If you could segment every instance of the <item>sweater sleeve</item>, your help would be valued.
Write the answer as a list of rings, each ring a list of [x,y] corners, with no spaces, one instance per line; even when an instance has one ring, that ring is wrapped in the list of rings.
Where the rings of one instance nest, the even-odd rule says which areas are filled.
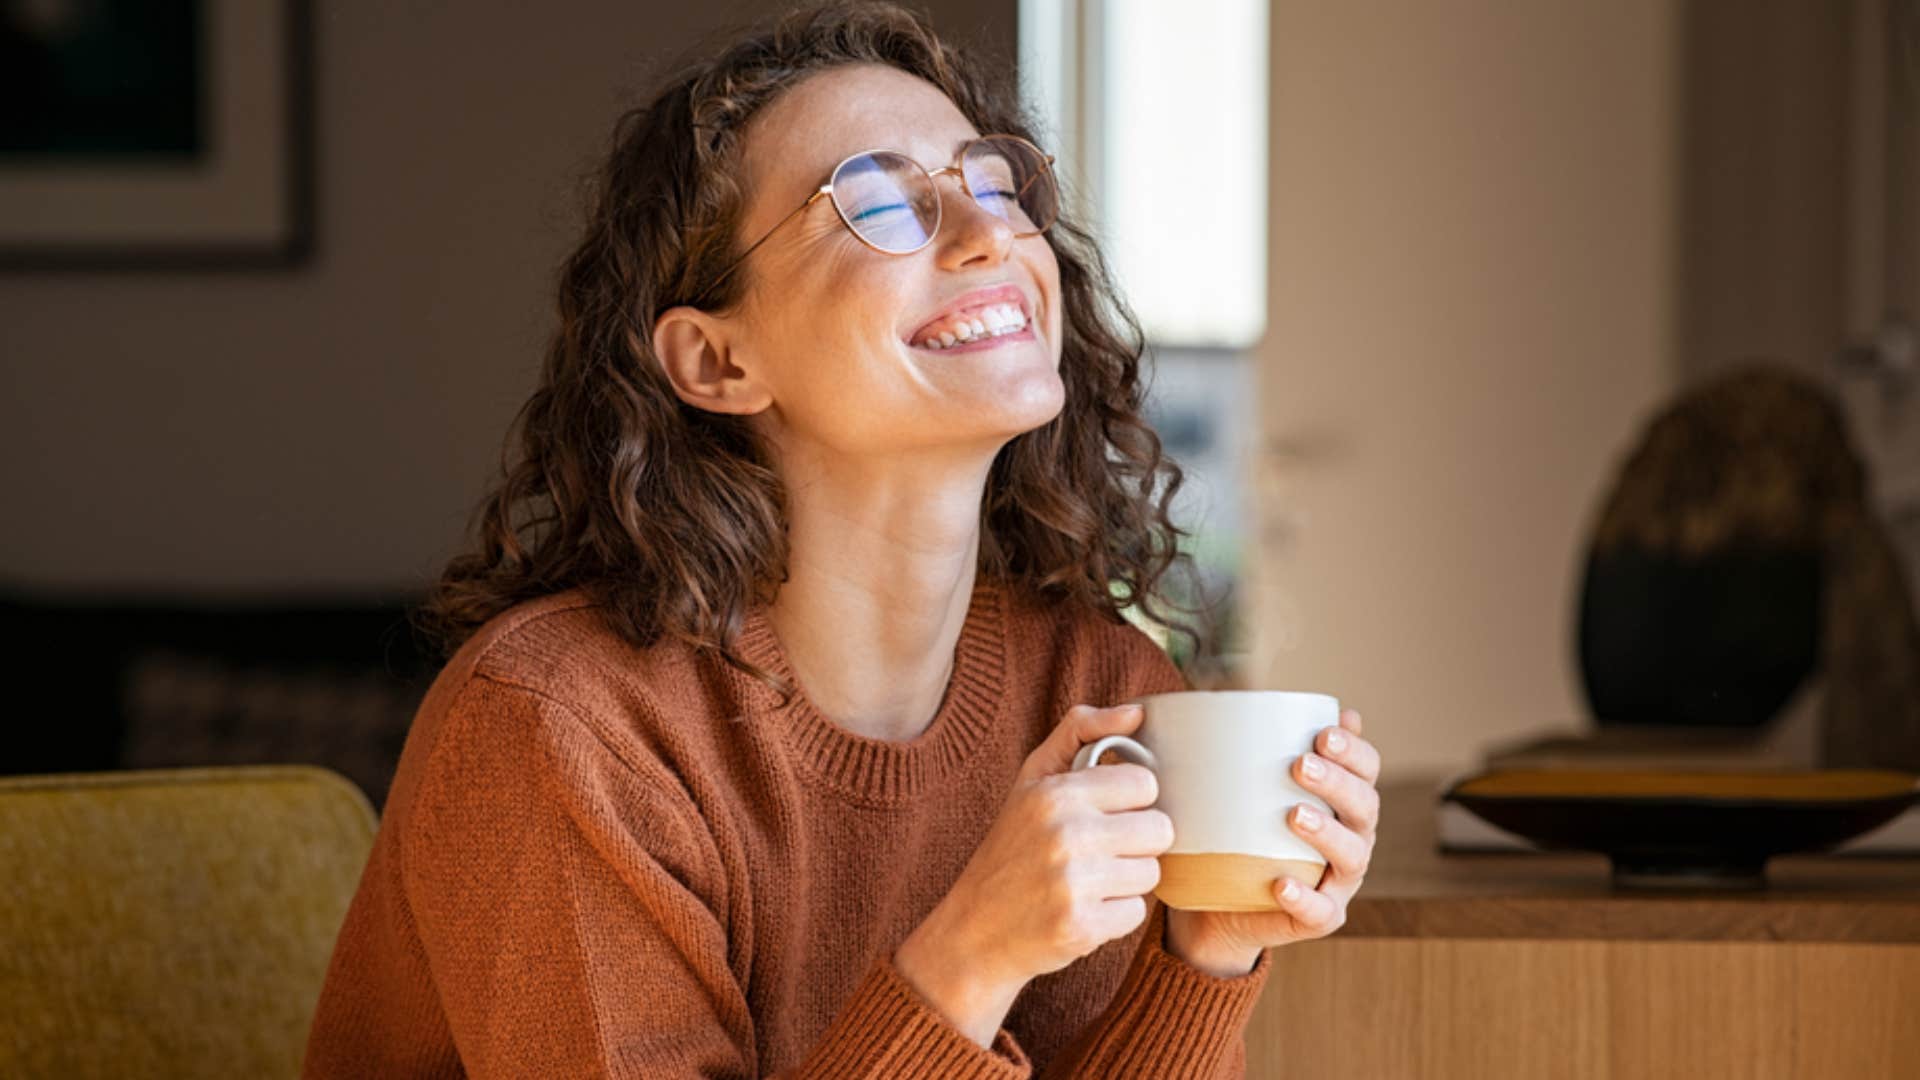
[[[445,719],[400,840],[405,897],[464,1069],[475,1078],[522,1076],[747,1078],[759,1075],[754,1025],[743,988],[732,974],[725,920],[726,882],[710,832],[686,792],[664,767],[618,755],[573,708],[533,689],[477,675],[461,691]],[[876,958],[807,1056],[778,1077],[1025,1078],[1031,1063],[1003,1027],[991,1049],[975,1044],[915,993],[886,956]]]
[[[1149,914],[1140,945],[1108,1008],[1082,1031],[1040,1074],[1046,1078],[1125,1076],[1166,1080],[1238,1080],[1246,1073],[1245,1027],[1272,970],[1271,950],[1263,950],[1247,974],[1224,979],[1201,971],[1167,950],[1165,940],[1167,909],[1158,899],[1149,899]],[[1156,643],[1138,628],[1122,627],[1104,663],[1114,665],[1114,683],[1127,689],[1116,701],[1151,694],[1192,689],[1185,676]]]
[[[1108,1008],[1039,1073],[1048,1080],[1117,1076],[1156,1080],[1237,1080],[1245,1075],[1245,1026],[1272,969],[1270,950],[1263,950],[1251,972],[1227,979],[1201,971],[1166,950],[1164,940],[1166,906],[1152,899],[1143,940]]]

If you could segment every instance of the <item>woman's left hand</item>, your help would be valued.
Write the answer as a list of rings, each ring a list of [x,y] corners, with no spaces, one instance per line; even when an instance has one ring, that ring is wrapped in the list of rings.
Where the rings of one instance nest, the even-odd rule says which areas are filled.
[[[1227,978],[1250,971],[1264,948],[1324,937],[1344,925],[1348,905],[1368,870],[1376,835],[1380,802],[1376,788],[1381,760],[1376,748],[1361,737],[1361,717],[1357,711],[1344,710],[1337,727],[1324,730],[1315,740],[1315,752],[1304,755],[1293,766],[1293,777],[1304,788],[1324,799],[1336,815],[1333,821],[1303,803],[1288,814],[1288,825],[1329,860],[1317,888],[1310,890],[1284,877],[1274,883],[1281,909],[1271,912],[1167,911],[1167,950],[1201,969]]]

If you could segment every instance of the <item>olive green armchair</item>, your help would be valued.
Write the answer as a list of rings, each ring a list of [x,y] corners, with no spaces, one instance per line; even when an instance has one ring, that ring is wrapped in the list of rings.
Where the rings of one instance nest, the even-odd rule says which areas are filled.
[[[232,767],[0,778],[0,1077],[296,1076],[331,949],[371,848],[377,818],[365,795],[337,773],[304,765]]]

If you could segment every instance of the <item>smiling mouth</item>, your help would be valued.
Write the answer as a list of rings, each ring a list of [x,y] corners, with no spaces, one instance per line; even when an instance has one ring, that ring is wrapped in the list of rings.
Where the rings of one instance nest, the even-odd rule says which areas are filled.
[[[988,345],[1007,339],[1031,339],[1030,321],[1020,305],[1012,303],[995,303],[962,312],[920,332],[910,344],[914,347],[934,351],[947,351]]]

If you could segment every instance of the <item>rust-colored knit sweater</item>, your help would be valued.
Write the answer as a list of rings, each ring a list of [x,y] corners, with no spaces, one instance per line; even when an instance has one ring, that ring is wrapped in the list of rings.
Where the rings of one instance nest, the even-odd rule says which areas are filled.
[[[370,861],[337,942],[308,1045],[306,1076],[993,1078],[1042,1077],[1231,1077],[1245,1072],[1244,1026],[1272,965],[1264,953],[1252,973],[1227,980],[1203,973],[1164,950],[1165,908],[1153,900],[1144,926],[1024,988],[990,1049],[977,1046],[912,990],[892,964],[893,950],[947,892],[994,821],[1021,763],[1073,704],[1113,705],[1143,693],[1185,688],[1181,674],[1145,634],[982,576],[974,586],[947,693],[929,729],[908,743],[864,738],[832,724],[803,699],[781,711],[770,687],[673,641],[637,651],[614,634],[586,594],[573,591],[519,606],[490,622],[452,658],[423,703],[404,750]],[[794,679],[763,608],[752,609],[738,644],[749,660]]]

